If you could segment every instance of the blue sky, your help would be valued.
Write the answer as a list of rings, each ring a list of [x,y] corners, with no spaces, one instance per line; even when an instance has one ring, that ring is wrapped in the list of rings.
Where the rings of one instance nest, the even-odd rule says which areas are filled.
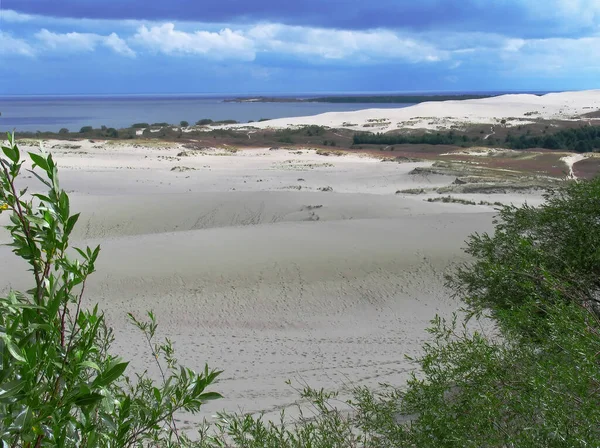
[[[3,0],[0,16],[0,94],[216,93],[282,93],[372,91],[553,90],[600,88],[600,0],[295,0],[101,0]]]

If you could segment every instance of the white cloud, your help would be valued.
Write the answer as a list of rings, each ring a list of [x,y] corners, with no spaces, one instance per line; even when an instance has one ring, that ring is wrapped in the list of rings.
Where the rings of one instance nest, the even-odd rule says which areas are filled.
[[[105,36],[92,33],[79,33],[75,32],[67,33],[55,33],[42,28],[35,36],[45,48],[60,51],[64,53],[79,52],[94,52],[98,46],[103,46],[113,50],[117,53],[125,56],[134,57],[135,53],[128,46],[126,42],[115,33]]]
[[[103,39],[103,44],[117,53],[126,56],[131,57],[135,57],[135,53],[127,44],[124,40],[119,37],[116,33],[113,33]]]
[[[13,10],[0,10],[0,20],[9,23],[21,23],[30,21],[35,17],[30,15],[26,14],[19,13]]]
[[[523,4],[534,17],[541,19],[559,19],[564,28],[573,28],[583,26],[597,26],[600,18],[600,1],[596,0],[524,0]]]
[[[570,39],[562,38],[537,39],[523,40],[515,44],[512,39],[500,54],[503,64],[518,71],[552,72],[594,70],[600,69],[600,36]]]
[[[250,61],[255,59],[255,50],[253,42],[241,32],[226,28],[217,32],[203,31],[187,32],[176,30],[174,23],[166,23],[159,26],[153,26],[149,28],[145,26],[140,27],[131,41],[150,50],[167,54],[191,54],[200,55],[216,59],[226,59],[231,58]]]
[[[47,48],[55,50],[60,50],[64,52],[90,52],[94,50],[98,42],[98,36],[90,33],[80,33],[74,32],[61,34],[48,31],[47,29],[43,29],[34,35]]]
[[[370,60],[393,59],[414,62],[433,62],[448,58],[447,52],[439,50],[433,45],[408,36],[403,36],[387,30],[354,31],[290,26],[275,24],[256,25],[248,31],[248,36],[254,39],[257,48],[263,51],[269,51],[307,56],[315,56],[327,59],[336,59],[357,58],[362,61]]]
[[[337,30],[283,25],[279,24],[263,24],[237,30],[225,28],[217,32],[204,30],[188,32],[178,30],[172,22],[150,27],[142,26],[129,42],[133,45],[139,45],[149,50],[166,54],[180,54],[197,55],[217,59],[254,60],[257,52],[291,55],[304,58],[315,58],[339,60],[348,59],[363,62],[371,60],[387,60],[392,59],[413,62],[433,62],[449,58],[448,52],[439,50],[432,44],[386,30],[357,31]]]
[[[14,54],[12,55],[33,56],[34,54],[34,49],[24,40],[14,37],[7,33],[0,31],[0,54],[5,55]]]

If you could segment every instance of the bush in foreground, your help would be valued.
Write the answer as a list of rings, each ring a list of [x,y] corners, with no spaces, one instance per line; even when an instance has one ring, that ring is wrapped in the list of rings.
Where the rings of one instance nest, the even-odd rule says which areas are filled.
[[[178,365],[170,342],[155,343],[156,322],[151,312],[148,321],[140,321],[131,316],[132,321],[143,333],[162,374],[162,381],[156,384],[143,373],[132,379],[124,375],[128,364],[109,353],[113,336],[97,306],[90,310],[81,307],[87,280],[94,271],[100,248],[70,249],[69,238],[80,215],[71,213],[68,195],[60,188],[57,167],[51,155],[29,154],[33,167],[33,173],[48,190],[46,194],[30,194],[16,187],[25,162],[10,134],[7,146],[2,147],[3,155],[0,159],[0,212],[9,213],[13,252],[30,266],[32,286],[26,293],[12,291],[0,301],[0,439],[5,447],[40,447],[49,446],[72,447],[180,446],[188,439],[176,426],[174,414],[181,410],[197,412],[204,401],[219,398],[218,394],[206,391],[220,373],[207,368],[199,374]]]

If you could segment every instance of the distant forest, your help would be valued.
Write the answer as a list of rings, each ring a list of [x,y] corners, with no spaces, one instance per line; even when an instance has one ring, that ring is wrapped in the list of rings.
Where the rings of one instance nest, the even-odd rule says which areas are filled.
[[[490,140],[485,144],[501,145],[510,149],[522,149],[539,148],[555,150],[567,150],[581,153],[594,151],[600,149],[600,126],[586,126],[582,128],[561,130],[551,134],[535,136],[525,134],[518,136],[508,135],[502,144],[497,140]],[[414,135],[394,135],[378,133],[358,133],[354,135],[353,140],[354,145],[365,144],[385,145],[412,144],[449,145],[467,146],[482,145],[482,140],[478,137],[469,138],[465,135],[460,135],[452,131],[445,133]]]

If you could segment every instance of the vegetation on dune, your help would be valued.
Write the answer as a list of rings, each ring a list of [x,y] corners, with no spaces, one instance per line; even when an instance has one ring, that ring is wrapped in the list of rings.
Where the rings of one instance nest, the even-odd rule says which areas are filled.
[[[124,133],[120,134],[118,130],[114,128],[107,128],[106,126],[102,126],[100,129],[96,129],[91,126],[85,126],[80,129],[79,134],[84,134],[88,138],[92,137],[95,138],[117,138],[121,137],[128,138],[133,138],[133,134],[128,133]],[[68,135],[68,130],[65,129],[66,132],[58,132],[63,136]]]
[[[600,126],[585,126],[575,129],[570,129],[560,130],[554,133],[540,136],[522,135],[518,137],[509,134],[505,139],[505,143],[512,149],[540,148],[573,151],[582,153],[589,152],[600,149]]]
[[[403,135],[395,134],[373,133],[364,132],[355,134],[352,141],[356,145],[365,144],[386,145],[409,144],[451,145],[466,145],[476,141],[480,141],[479,136],[472,139],[465,135],[461,135],[451,131],[446,133],[436,132],[438,133],[427,133],[419,135]]]
[[[570,184],[548,194],[546,204],[538,208],[507,206],[500,208],[494,233],[476,234],[469,238],[466,249],[473,259],[448,277],[448,285],[465,304],[465,313],[447,320],[435,317],[421,358],[414,360],[419,369],[406,385],[384,386],[377,391],[357,386],[348,402],[335,393],[306,388],[299,394],[312,409],[301,408],[300,418],[270,422],[256,416],[220,414],[215,424],[201,427],[194,442],[177,427],[173,414],[181,410],[197,412],[204,402],[220,395],[207,391],[220,373],[206,369],[200,374],[178,366],[171,343],[155,343],[156,322],[151,312],[148,321],[132,320],[149,344],[150,355],[157,358],[162,375],[157,384],[146,376],[125,377],[129,365],[109,353],[113,336],[97,306],[89,310],[81,306],[86,281],[93,272],[100,248],[70,249],[69,238],[79,216],[71,214],[68,195],[59,187],[56,164],[50,155],[30,154],[36,176],[49,192],[29,195],[17,187],[24,163],[11,135],[0,159],[0,210],[11,215],[9,227],[14,253],[30,264],[32,288],[25,293],[11,292],[0,302],[0,439],[7,447],[110,447],[135,446],[216,448],[449,447],[600,447],[600,179]],[[471,325],[484,315],[483,325]]]
[[[236,124],[239,122],[231,119],[215,121],[211,119],[201,119],[196,122],[197,127],[198,126],[217,125]]]
[[[362,132],[354,135],[353,140],[354,145],[365,144],[385,145],[408,144],[452,145],[464,147],[478,145],[497,145],[514,150],[537,148],[574,151],[582,153],[600,150],[600,126],[584,126],[579,128],[559,130],[553,133],[545,133],[541,135],[531,135],[526,133],[516,136],[509,133],[503,141],[492,139],[482,140],[479,136],[470,137],[464,134],[459,134],[452,131],[446,132],[426,133],[418,135],[412,135]]]

